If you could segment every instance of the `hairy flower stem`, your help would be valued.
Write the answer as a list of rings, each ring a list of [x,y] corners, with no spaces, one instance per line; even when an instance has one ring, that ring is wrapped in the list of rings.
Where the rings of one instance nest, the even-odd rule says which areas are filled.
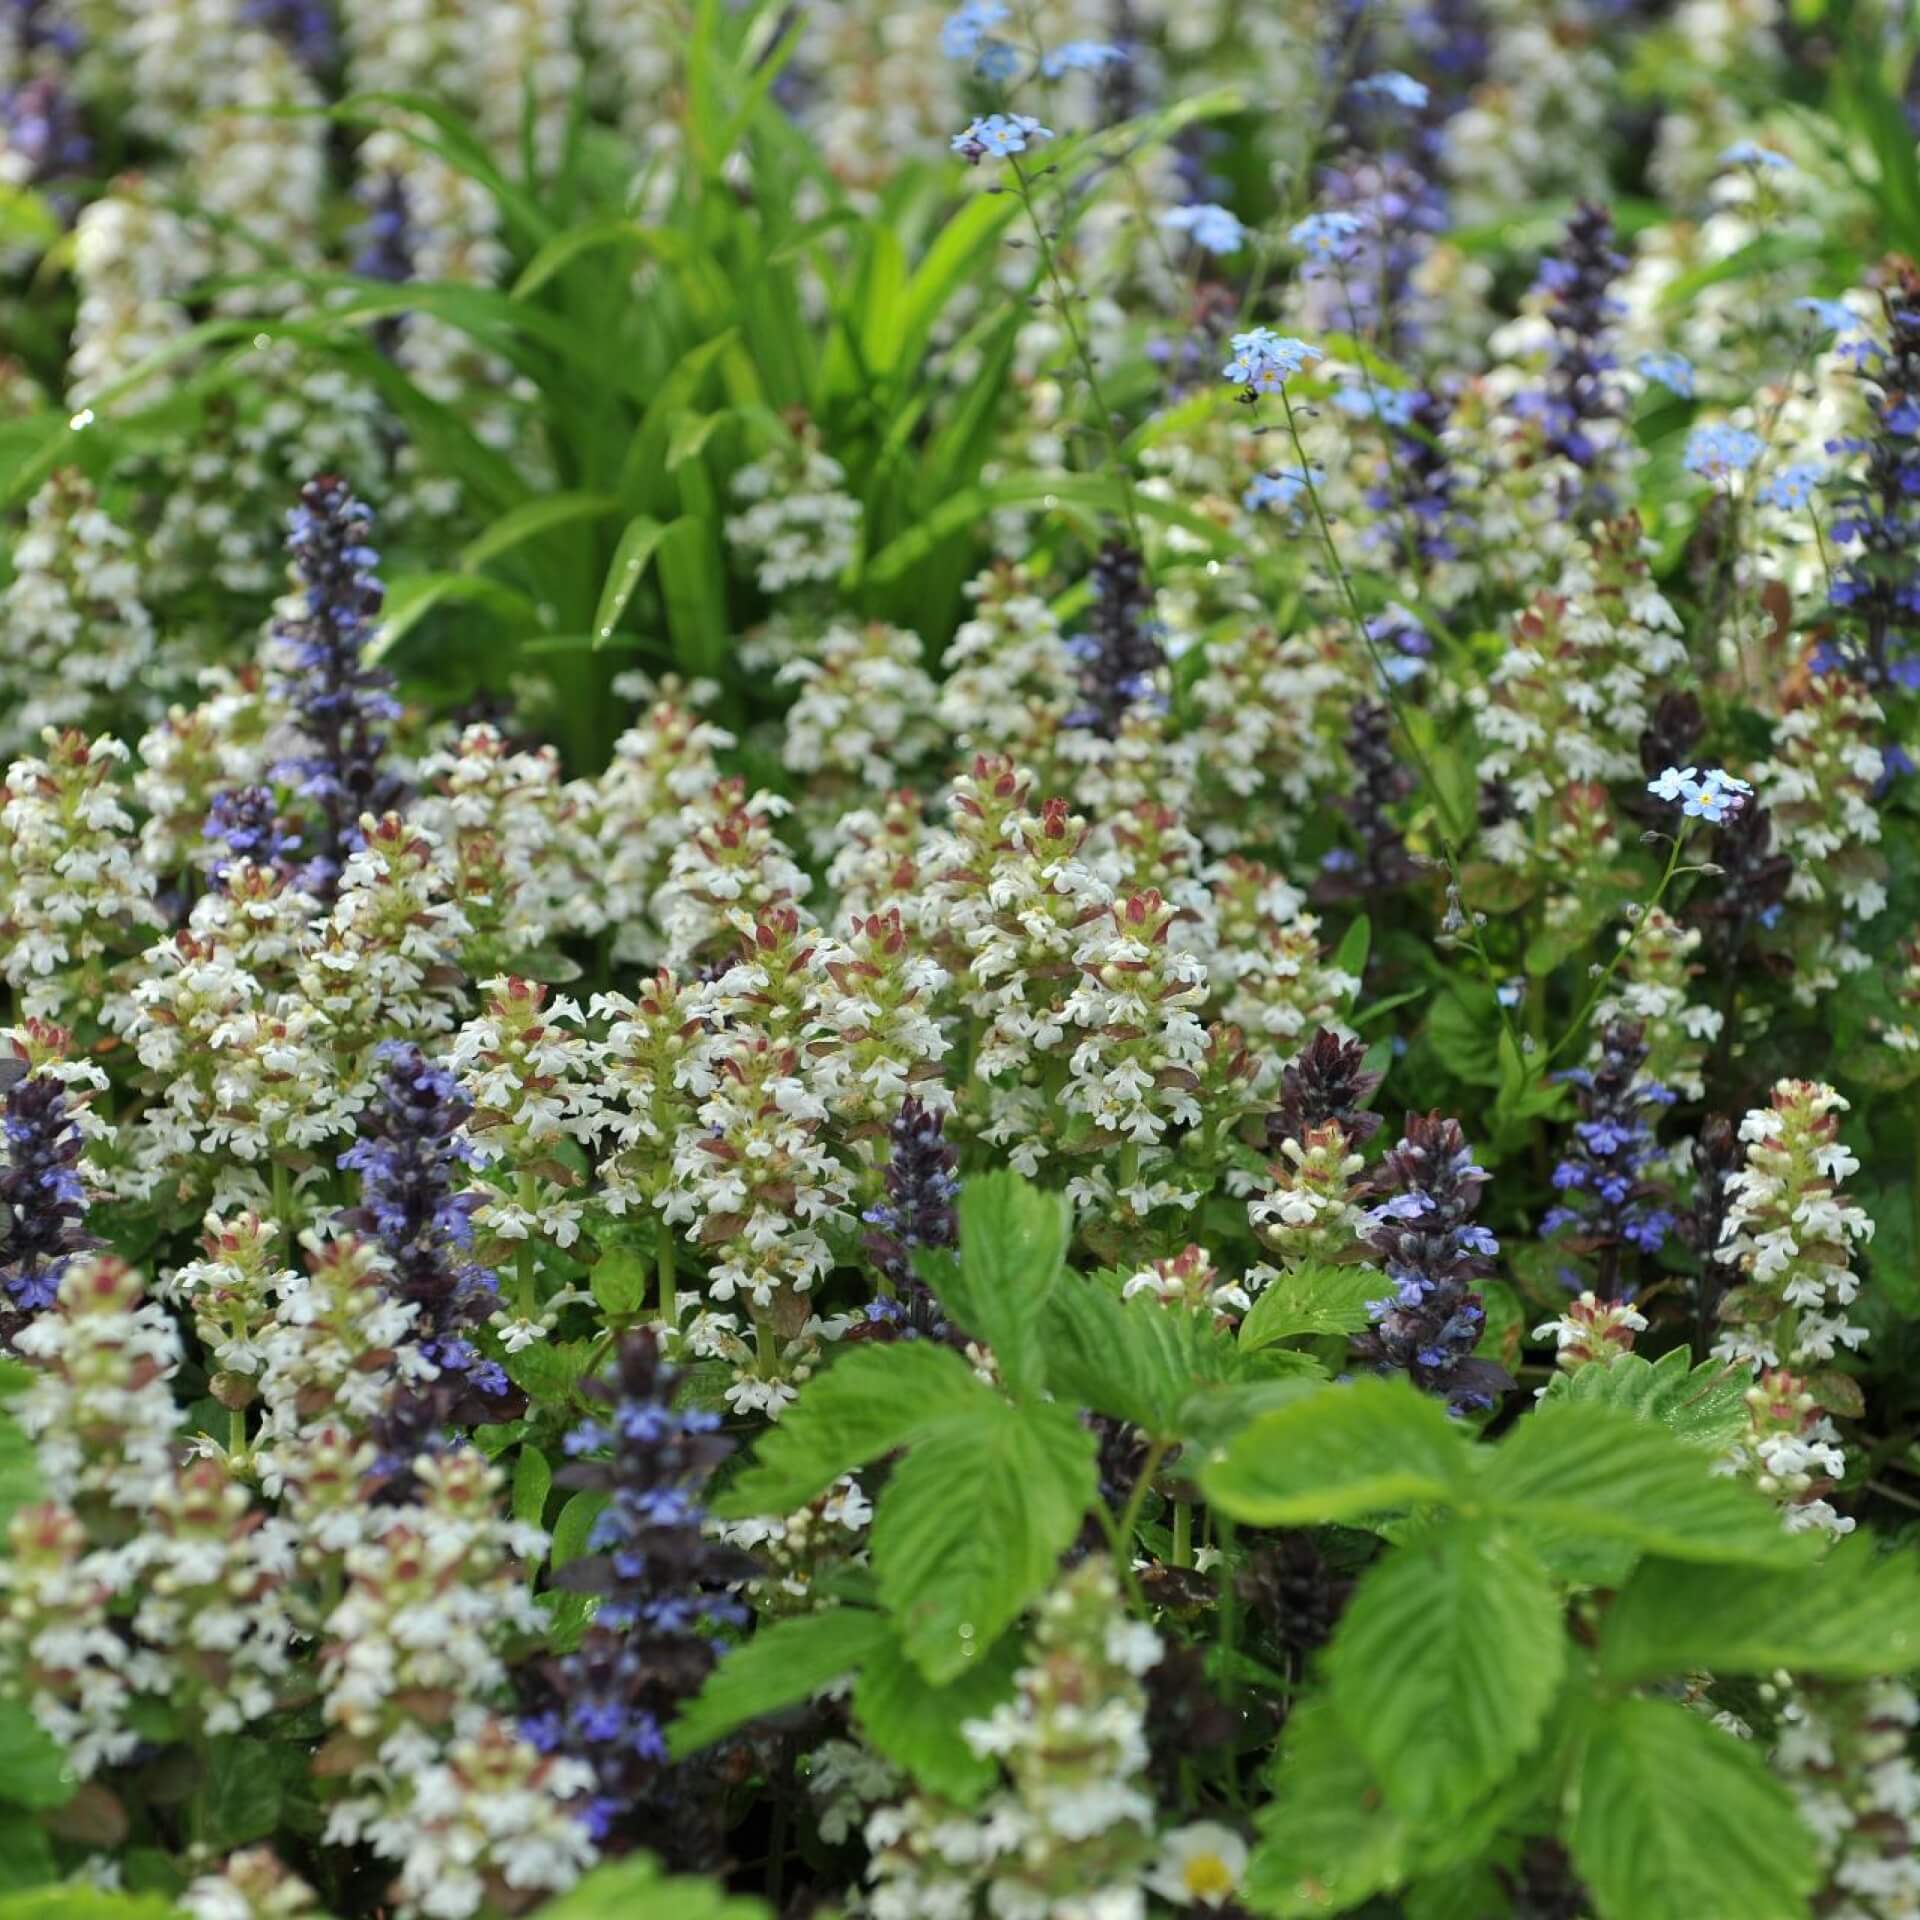
[[[1465,921],[1464,939],[1476,958],[1489,988],[1494,990],[1501,1023],[1517,1051],[1525,1052],[1505,1004],[1498,997],[1499,977],[1481,941],[1477,921],[1465,898],[1464,882],[1456,844],[1457,831],[1445,793],[1416,734],[1364,616],[1350,576],[1340,557],[1300,434],[1290,393],[1282,386],[1281,397],[1288,433],[1326,554],[1355,633],[1373,665],[1385,699],[1433,801],[1442,855]]]
[[[1665,869],[1650,899],[1609,961],[1592,979],[1587,993],[1568,1028],[1547,1052],[1541,1063],[1543,1071],[1582,1032],[1594,1006],[1610,979],[1630,953],[1649,917],[1661,904],[1674,878],[1682,871],[1693,872],[1693,868],[1681,869],[1678,863],[1686,837],[1684,825],[1681,832],[1673,837]]]
[[[1072,297],[1059,264],[1057,252],[1036,204],[1031,180],[1016,158],[1009,158],[1009,168],[1033,232],[1044,269],[1053,288],[1055,302],[1092,399],[1122,498],[1123,515],[1132,545],[1140,555],[1143,569],[1148,569],[1146,547],[1129,472],[1123,457],[1116,421],[1100,386],[1091,351],[1073,308]]]

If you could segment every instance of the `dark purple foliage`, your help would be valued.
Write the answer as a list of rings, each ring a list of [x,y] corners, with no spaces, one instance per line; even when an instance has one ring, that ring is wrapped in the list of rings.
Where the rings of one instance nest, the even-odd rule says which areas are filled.
[[[79,1168],[84,1141],[63,1086],[45,1074],[30,1074],[16,1080],[5,1098],[4,1124],[7,1164],[0,1174],[0,1224],[0,1286],[9,1305],[0,1311],[0,1324],[12,1323],[8,1330],[54,1305],[62,1275],[72,1256],[101,1244],[84,1230],[88,1201]]]
[[[1383,1117],[1365,1108],[1384,1076],[1365,1067],[1366,1045],[1357,1039],[1345,1041],[1321,1027],[1282,1072],[1279,1103],[1265,1118],[1268,1151],[1277,1151],[1287,1138],[1303,1144],[1309,1131],[1330,1124],[1338,1125],[1351,1147],[1361,1147],[1383,1123]]]
[[[1158,697],[1154,678],[1167,662],[1153,613],[1153,596],[1141,554],[1124,540],[1113,540],[1102,546],[1092,566],[1093,597],[1083,633],[1067,643],[1080,664],[1079,703],[1066,724],[1116,738],[1128,710]]]

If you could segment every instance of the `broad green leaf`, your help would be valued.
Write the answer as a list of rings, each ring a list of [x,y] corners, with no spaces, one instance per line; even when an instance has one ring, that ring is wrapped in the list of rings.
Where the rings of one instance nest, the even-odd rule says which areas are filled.
[[[1212,1315],[1147,1297],[1124,1300],[1099,1281],[1067,1273],[1051,1291],[1040,1331],[1050,1389],[1063,1399],[1142,1428],[1155,1438],[1170,1439],[1182,1434],[1180,1411],[1200,1383],[1232,1379],[1237,1357],[1231,1338],[1217,1329]]]
[[[670,1730],[669,1746],[677,1759],[704,1748],[752,1719],[801,1703],[840,1677],[851,1673],[892,1641],[886,1620],[878,1614],[851,1607],[836,1607],[765,1624],[743,1643],[728,1650],[712,1671],[698,1696],[686,1705]]]
[[[562,1509],[553,1529],[549,1556],[551,1568],[556,1571],[586,1553],[593,1523],[606,1503],[608,1495],[598,1490],[584,1489],[574,1493]]]
[[[0,1699],[0,1800],[35,1809],[59,1806],[71,1797],[77,1783],[68,1773],[60,1746],[40,1726],[25,1703],[12,1699]]]
[[[1358,978],[1364,974],[1371,943],[1371,923],[1368,915],[1361,913],[1349,926],[1334,955],[1333,966],[1338,970]]]
[[[553,1479],[552,1469],[544,1454],[532,1445],[523,1445],[517,1459],[512,1486],[511,1504],[514,1520],[537,1527],[541,1526]]]
[[[1739,1920],[1804,1920],[1819,1873],[1815,1842],[1786,1788],[1769,1773],[1762,1752],[1676,1703],[1630,1697],[1609,1704],[1589,1733],[1573,1795],[1569,1844],[1576,1868],[1602,1920],[1700,1920],[1709,1915],[1739,1916]]]
[[[221,1853],[259,1840],[275,1830],[289,1789],[307,1779],[307,1757],[303,1751],[287,1744],[229,1735],[213,1738],[207,1748],[203,1816],[205,1840]]]
[[[719,554],[717,529],[707,516],[689,512],[672,521],[663,531],[657,544],[656,559],[676,661],[689,676],[709,676],[718,672],[726,656],[729,638],[724,573]],[[694,470],[682,467],[682,475]]]
[[[1571,1373],[1556,1373],[1548,1384],[1544,1402],[1591,1403],[1618,1407],[1664,1426],[1681,1439],[1720,1455],[1749,1426],[1749,1416],[1744,1397],[1752,1379],[1748,1368],[1710,1360],[1694,1367],[1687,1349],[1675,1348],[1651,1363],[1636,1353],[1621,1354],[1604,1363],[1586,1365]]]
[[[731,1894],[712,1880],[688,1877],[663,1878],[660,1867],[645,1855],[635,1855],[599,1865],[561,1895],[538,1906],[540,1920],[772,1920],[771,1910],[759,1899]],[[12,1920],[1,1911],[0,1920]]]
[[[809,1381],[778,1424],[761,1439],[754,1461],[712,1502],[712,1510],[723,1520],[791,1512],[819,1494],[842,1474],[901,1447],[941,1418],[999,1404],[957,1353],[928,1341],[861,1347],[841,1354],[824,1373]]]
[[[1384,1803],[1378,1783],[1362,1752],[1348,1738],[1327,1699],[1307,1701],[1289,1718],[1272,1780],[1273,1797],[1257,1816],[1260,1836],[1250,1858],[1241,1898],[1254,1912],[1283,1919],[1344,1913],[1399,1884],[1406,1874],[1410,1833],[1405,1821]]]
[[[1200,1483],[1207,1500],[1238,1520],[1266,1526],[1298,1526],[1357,1521],[1367,1516],[1420,1503],[1449,1501],[1470,1487],[1466,1431],[1437,1402],[1404,1382],[1370,1377],[1319,1389],[1251,1422],[1201,1469]]]
[[[1790,1565],[1806,1561],[1818,1551],[1808,1536],[1785,1533],[1773,1504],[1740,1482],[1715,1474],[1713,1460],[1652,1421],[1603,1405],[1548,1401],[1496,1447],[1481,1476],[1480,1493],[1489,1505],[1525,1525],[1625,1540],[1647,1552],[1690,1561]]]
[[[1290,1337],[1355,1333],[1369,1324],[1368,1302],[1391,1292],[1390,1284],[1375,1267],[1313,1263],[1282,1272],[1256,1299],[1240,1327],[1239,1344],[1249,1352]]]
[[[984,1718],[1013,1693],[1015,1675],[1024,1651],[1020,1633],[1009,1632],[977,1663],[944,1686],[931,1685],[890,1634],[880,1634],[862,1666],[853,1697],[853,1711],[867,1740],[885,1757],[906,1771],[922,1789],[965,1806],[974,1803],[1000,1776],[996,1761],[976,1755],[960,1731],[966,1722]]]
[[[881,1599],[894,1619],[903,1649],[927,1679],[945,1685],[986,1654],[1023,1609],[1054,1577],[1059,1557],[1076,1534],[1096,1493],[1095,1438],[1068,1409],[1048,1404],[1014,1407],[989,1396],[976,1410],[951,1416],[921,1434],[893,1473],[877,1505],[871,1532],[872,1556]]]
[[[1332,1701],[1349,1736],[1368,1759],[1395,1808],[1419,1824],[1455,1819],[1502,1780],[1537,1739],[1563,1670],[1566,1641],[1561,1606],[1544,1570],[1522,1544],[1487,1523],[1455,1519],[1393,1552],[1364,1576],[1325,1658]]]
[[[1002,1379],[1016,1395],[1036,1393],[1045,1379],[1044,1345],[1040,1336],[1041,1315],[1060,1276],[1072,1230],[1071,1205],[1064,1194],[1039,1188],[1008,1169],[971,1176],[963,1185],[958,1206],[960,1257],[938,1266],[940,1298],[956,1325],[992,1349]]]
[[[1731,1673],[1768,1674],[1781,1668],[1842,1678],[1867,1678],[1920,1666],[1920,1560],[1910,1551],[1885,1556],[1869,1537],[1856,1535],[1843,1542],[1824,1561],[1800,1570],[1687,1564],[1663,1559],[1645,1560],[1608,1609],[1600,1649],[1601,1671],[1611,1679],[1633,1681],[1706,1668]]]
[[[601,1255],[589,1274],[589,1285],[595,1302],[610,1320],[623,1321],[633,1318],[643,1306],[653,1277],[651,1263],[632,1247],[613,1247]]]

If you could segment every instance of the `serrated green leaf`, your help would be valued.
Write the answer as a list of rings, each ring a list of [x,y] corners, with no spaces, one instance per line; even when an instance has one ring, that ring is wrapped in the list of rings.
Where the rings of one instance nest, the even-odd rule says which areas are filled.
[[[1063,1194],[1043,1189],[1005,1169],[970,1177],[963,1185],[958,1206],[960,1257],[936,1268],[941,1301],[955,1324],[992,1349],[1001,1377],[1016,1395],[1036,1393],[1044,1382],[1045,1358],[1039,1323],[1060,1274],[1072,1230],[1071,1205]]]
[[[24,1702],[11,1699],[0,1699],[0,1799],[31,1809],[56,1807],[73,1795],[77,1782],[69,1775],[60,1745],[41,1728]]]
[[[652,1277],[650,1262],[632,1248],[615,1247],[602,1254],[589,1274],[589,1286],[596,1303],[612,1321],[626,1321],[638,1314],[644,1304]]]
[[[1239,1343],[1248,1352],[1290,1337],[1355,1333],[1369,1324],[1368,1302],[1391,1292],[1390,1285],[1377,1269],[1363,1265],[1338,1266],[1326,1263],[1311,1263],[1282,1272],[1256,1299],[1240,1327]]]
[[[1349,1521],[1419,1503],[1449,1501],[1470,1485],[1466,1432],[1438,1403],[1403,1381],[1365,1378],[1313,1391],[1251,1422],[1201,1469],[1200,1482],[1207,1501],[1237,1519],[1264,1526],[1300,1526]]]
[[[1718,1454],[1723,1453],[1750,1423],[1744,1396],[1752,1381],[1749,1369],[1711,1360],[1694,1367],[1686,1349],[1677,1347],[1651,1363],[1636,1353],[1620,1354],[1606,1362],[1586,1365],[1571,1373],[1558,1373],[1548,1382],[1544,1403],[1564,1401],[1614,1406],[1663,1425],[1678,1438]]]
[[[1362,1752],[1349,1739],[1326,1698],[1306,1701],[1289,1719],[1272,1779],[1273,1797],[1257,1816],[1261,1836],[1250,1857],[1241,1900],[1255,1912],[1282,1920],[1344,1913],[1399,1884],[1405,1876],[1410,1835],[1406,1822],[1384,1803],[1378,1783]]]
[[[1492,1453],[1480,1480],[1480,1497],[1521,1524],[1628,1541],[1644,1551],[1690,1561],[1790,1565],[1807,1561],[1818,1550],[1806,1536],[1785,1533],[1773,1504],[1742,1483],[1715,1474],[1712,1460],[1654,1422],[1611,1406],[1549,1401],[1518,1425]]]
[[[1457,1520],[1439,1526],[1388,1556],[1364,1576],[1325,1658],[1332,1700],[1349,1737],[1365,1755],[1395,1807],[1418,1825],[1456,1818],[1503,1779],[1536,1740],[1563,1673],[1566,1639],[1560,1603],[1540,1563],[1516,1540],[1489,1523]]]
[[[1147,1297],[1124,1300],[1098,1281],[1067,1273],[1050,1294],[1041,1330],[1050,1389],[1064,1400],[1143,1428],[1155,1438],[1170,1439],[1182,1434],[1181,1411],[1198,1384],[1232,1379],[1237,1358],[1232,1338],[1217,1328],[1211,1313],[1197,1313]]]
[[[1015,1407],[989,1396],[980,1407],[948,1417],[922,1432],[893,1473],[877,1505],[871,1531],[872,1556],[880,1592],[908,1657],[936,1685],[950,1682],[988,1652],[1029,1601],[1051,1582],[1060,1556],[1080,1527],[1096,1492],[1094,1436],[1069,1409],[1047,1403]]]
[[[976,1755],[960,1731],[967,1721],[983,1719],[1014,1692],[1015,1675],[1025,1649],[1018,1631],[1006,1633],[985,1656],[947,1685],[932,1686],[889,1633],[880,1635],[863,1663],[853,1698],[854,1713],[868,1741],[882,1755],[907,1772],[923,1790],[962,1805],[972,1805],[998,1780],[1000,1768],[992,1758]]]
[[[926,1427],[948,1416],[999,1403],[956,1352],[925,1341],[863,1347],[841,1354],[825,1372],[809,1382],[778,1424],[761,1439],[754,1461],[711,1502],[714,1513],[723,1520],[789,1513],[818,1495],[840,1475],[907,1444]]]
[[[684,1707],[669,1732],[669,1748],[680,1759],[709,1745],[753,1719],[804,1702],[835,1680],[856,1671],[877,1650],[891,1644],[887,1624],[880,1615],[851,1607],[836,1607],[763,1625],[749,1640],[729,1650],[713,1669],[700,1693]]]
[[[1601,1672],[1613,1680],[1632,1681],[1706,1668],[1729,1673],[1769,1674],[1781,1668],[1839,1678],[1867,1678],[1920,1666],[1920,1559],[1911,1551],[1885,1556],[1868,1536],[1854,1534],[1823,1561],[1803,1569],[1781,1570],[1689,1564],[1659,1559],[1644,1562],[1608,1609],[1600,1649]]]
[[[1819,1874],[1815,1843],[1785,1787],[1771,1776],[1760,1751],[1675,1703],[1630,1697],[1605,1706],[1588,1736],[1573,1797],[1569,1844],[1576,1867],[1602,1920],[1699,1920],[1710,1914],[1739,1915],[1741,1920],[1803,1920]]]

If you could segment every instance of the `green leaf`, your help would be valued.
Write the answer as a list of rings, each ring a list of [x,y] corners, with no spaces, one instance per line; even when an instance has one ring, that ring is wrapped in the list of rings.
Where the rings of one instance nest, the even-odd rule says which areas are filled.
[[[861,1669],[852,1708],[871,1746],[908,1773],[922,1789],[962,1805],[972,1805],[999,1779],[999,1767],[991,1757],[977,1756],[961,1734],[965,1722],[985,1718],[1012,1693],[1024,1649],[1019,1632],[1009,1632],[969,1669],[943,1687],[930,1684],[890,1633],[879,1635]]]
[[[1372,1895],[1392,1889],[1405,1877],[1410,1835],[1405,1821],[1383,1803],[1378,1783],[1363,1754],[1347,1736],[1327,1698],[1306,1701],[1289,1718],[1272,1780],[1273,1797],[1256,1818],[1261,1835],[1250,1858],[1241,1899],[1256,1913],[1281,1917],[1335,1915],[1359,1906]]]
[[[1571,1402],[1613,1406],[1658,1423],[1686,1442],[1721,1455],[1748,1426],[1749,1416],[1744,1397],[1752,1379],[1749,1368],[1710,1360],[1694,1367],[1686,1348],[1674,1348],[1652,1363],[1635,1353],[1616,1355],[1609,1362],[1586,1365],[1571,1373],[1556,1373],[1547,1386],[1544,1403]]]
[[[1612,1406],[1546,1401],[1496,1448],[1482,1475],[1480,1492],[1490,1505],[1525,1524],[1629,1541],[1644,1551],[1691,1561],[1789,1565],[1812,1558],[1818,1549],[1807,1536],[1785,1533],[1773,1504],[1744,1484],[1715,1474],[1712,1460],[1662,1427]]]
[[[108,1892],[76,1881],[0,1896],[0,1920],[179,1920],[179,1911],[170,1899],[154,1893],[132,1894]]]
[[[34,1447],[30,1439],[11,1415],[0,1411],[0,1529],[22,1507],[43,1497],[44,1488]]]
[[[1348,1735],[1367,1757],[1393,1805],[1416,1824],[1455,1819],[1506,1776],[1537,1738],[1563,1672],[1566,1639],[1560,1604],[1543,1568],[1519,1542],[1485,1522],[1452,1521],[1394,1551],[1364,1576],[1325,1658],[1332,1699]]]
[[[365,651],[368,661],[383,659],[431,611],[448,601],[482,606],[519,631],[536,632],[541,624],[538,606],[524,595],[482,574],[432,573],[398,577],[390,585],[380,623]]]
[[[73,1795],[77,1782],[68,1774],[62,1749],[40,1726],[27,1706],[18,1700],[0,1698],[0,1801],[9,1801],[34,1810],[62,1805]]]
[[[1002,1379],[1016,1396],[1037,1392],[1044,1381],[1045,1354],[1039,1331],[1041,1316],[1062,1269],[1072,1229],[1071,1206],[1065,1195],[1037,1187],[1009,1169],[972,1176],[963,1185],[958,1206],[960,1259],[940,1265],[938,1284],[941,1300],[956,1325],[992,1349]]]
[[[660,1866],[642,1854],[599,1865],[561,1895],[538,1906],[540,1920],[772,1920],[771,1910],[759,1899],[730,1894],[715,1881],[685,1877],[662,1878]],[[1,1911],[0,1920],[12,1920]]]
[[[1450,1501],[1470,1485],[1466,1432],[1437,1402],[1401,1380],[1363,1378],[1317,1390],[1251,1422],[1201,1469],[1200,1482],[1206,1499],[1236,1519],[1264,1526],[1300,1526],[1352,1521],[1418,1503]]]
[[[44,1825],[23,1808],[0,1806],[0,1895],[41,1887],[57,1878],[58,1869],[51,1838]]]
[[[973,1411],[949,1416],[921,1434],[892,1475],[877,1505],[871,1531],[872,1556],[882,1600],[895,1621],[903,1649],[927,1679],[944,1685],[986,1654],[1030,1600],[1052,1581],[1060,1555],[1076,1534],[1096,1493],[1095,1438],[1068,1408],[1043,1403],[1016,1408],[989,1396]]]
[[[603,1254],[591,1270],[589,1284],[595,1302],[611,1321],[631,1320],[643,1307],[652,1278],[652,1269],[648,1260],[631,1247],[613,1247]]]
[[[725,659],[729,640],[724,571],[720,560],[717,529],[708,517],[690,512],[674,520],[664,529],[657,544],[657,561],[676,660],[687,674],[704,677],[718,672]]]
[[[1707,1915],[1739,1915],[1741,1920],[1804,1920],[1819,1873],[1815,1842],[1785,1787],[1770,1775],[1761,1752],[1680,1705],[1632,1697],[1611,1703],[1589,1734],[1573,1796],[1569,1849],[1601,1920],[1700,1920]]]
[[[512,1486],[511,1505],[514,1519],[528,1525],[541,1526],[553,1479],[552,1468],[539,1448],[523,1444],[518,1455]]]
[[[1171,1439],[1182,1434],[1181,1411],[1198,1384],[1232,1379],[1237,1358],[1231,1337],[1218,1330],[1211,1314],[1168,1305],[1152,1297],[1124,1300],[1102,1283],[1068,1273],[1050,1293],[1041,1332],[1051,1391],[1076,1404],[1145,1429],[1154,1438]]]
[[[957,1352],[929,1342],[865,1346],[841,1354],[827,1370],[808,1383],[777,1425],[761,1439],[754,1461],[710,1504],[717,1517],[728,1519],[790,1513],[820,1493],[840,1475],[903,1446],[942,1417],[999,1404]]]
[[[583,1489],[573,1494],[561,1511],[552,1532],[549,1560],[552,1570],[557,1570],[585,1553],[593,1523],[609,1497],[602,1491]]]
[[[891,1641],[886,1622],[880,1615],[852,1607],[836,1607],[763,1625],[749,1640],[729,1650],[712,1671],[698,1696],[685,1706],[669,1732],[669,1749],[677,1759],[710,1745],[751,1720],[807,1700],[835,1680],[854,1671]]]
[[[574,492],[558,492],[526,502],[500,516],[462,549],[459,556],[460,571],[475,574],[488,562],[558,526],[607,517],[618,510],[618,501],[608,495]]]
[[[208,1743],[202,1832],[207,1845],[222,1853],[264,1838],[278,1826],[290,1779],[306,1777],[306,1756],[302,1750],[239,1736],[218,1736]]]
[[[1371,924],[1368,916],[1362,913],[1351,923],[1334,954],[1333,966],[1340,971],[1360,979],[1364,974],[1371,944]]]
[[[1370,1324],[1367,1303],[1390,1291],[1390,1285],[1377,1269],[1363,1265],[1308,1264],[1282,1272],[1256,1299],[1238,1331],[1241,1348],[1252,1351],[1289,1337],[1351,1334]]]
[[[591,626],[594,650],[601,650],[612,641],[622,615],[667,529],[661,522],[643,514],[628,521],[607,568]]]
[[[1842,1678],[1868,1678],[1920,1666],[1920,1560],[1910,1551],[1884,1556],[1872,1538],[1855,1534],[1810,1568],[1781,1570],[1690,1564],[1661,1559],[1645,1560],[1608,1609],[1600,1650],[1600,1671],[1612,1680],[1633,1681],[1710,1667],[1716,1672],[1769,1674],[1781,1668]]]

